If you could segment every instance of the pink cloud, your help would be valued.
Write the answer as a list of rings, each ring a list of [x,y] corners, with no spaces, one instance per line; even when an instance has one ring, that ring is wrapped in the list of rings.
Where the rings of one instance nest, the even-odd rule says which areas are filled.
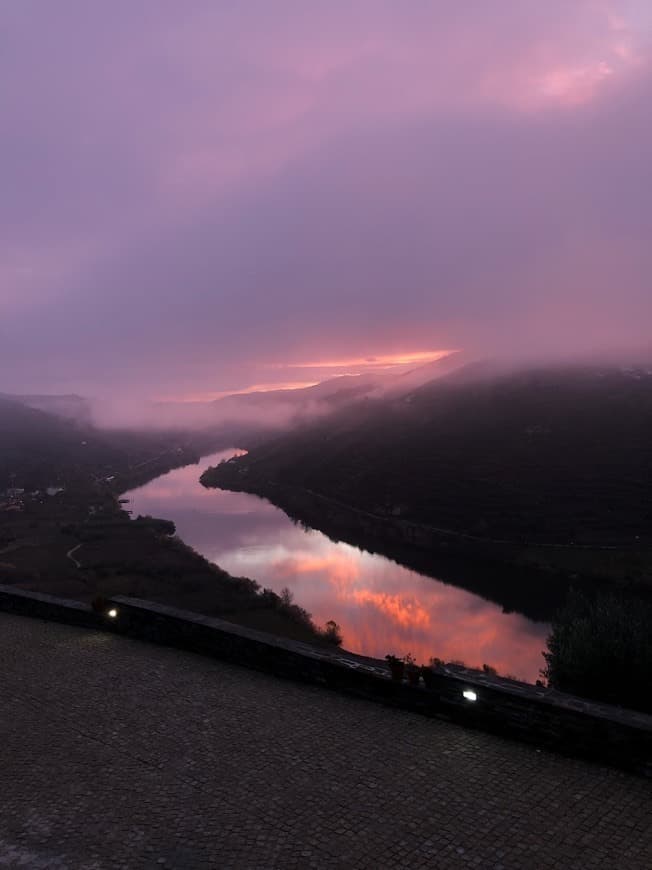
[[[397,4],[367,0],[318,4],[248,2],[243,5],[119,1],[98,12],[79,0],[49,6],[26,0],[7,11],[0,77],[3,84],[0,226],[0,351],[32,388],[103,389],[108,384],[164,395],[218,393],[270,380],[265,365],[382,355],[417,348],[459,347],[495,350],[507,335],[528,345],[528,332],[552,325],[533,320],[529,313],[549,307],[539,294],[568,295],[570,310],[596,297],[596,327],[621,320],[630,342],[637,338],[646,313],[639,293],[647,270],[645,243],[652,221],[640,199],[641,151],[649,150],[651,133],[645,110],[649,75],[649,8],[646,3],[602,0],[474,3],[465,11],[453,3]],[[638,274],[623,262],[631,284],[619,286],[618,306],[603,288],[604,273],[591,258],[618,264],[627,239]],[[542,274],[555,276],[556,286],[541,292]]]

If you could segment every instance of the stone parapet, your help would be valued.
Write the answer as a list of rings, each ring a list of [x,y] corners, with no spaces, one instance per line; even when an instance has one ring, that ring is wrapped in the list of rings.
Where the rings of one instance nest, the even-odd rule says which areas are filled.
[[[214,618],[131,597],[116,596],[108,600],[106,614],[97,614],[86,604],[0,584],[0,609],[13,613],[109,631],[152,642],[175,646],[288,679],[298,680],[433,717],[440,717],[571,755],[586,757],[652,777],[652,716],[579,698],[552,690],[459,667],[433,667],[427,687],[392,681],[385,662],[361,657],[340,650],[316,647]]]

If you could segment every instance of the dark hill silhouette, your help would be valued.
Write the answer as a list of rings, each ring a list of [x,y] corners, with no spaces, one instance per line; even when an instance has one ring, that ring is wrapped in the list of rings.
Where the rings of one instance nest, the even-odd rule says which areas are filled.
[[[343,410],[361,400],[401,395],[435,378],[443,376],[461,366],[464,361],[463,354],[453,353],[446,357],[399,374],[379,371],[363,374],[337,376],[308,387],[253,391],[228,395],[212,401],[176,402],[158,402],[152,405],[148,419],[150,427],[182,430],[187,429],[215,432],[217,427],[233,432],[239,439],[238,443],[257,443],[310,422]]]
[[[89,426],[77,424],[58,416],[28,406],[12,399],[0,398],[0,487],[9,485],[22,486],[42,486],[57,480],[64,470],[92,464],[99,467],[118,459],[119,453],[103,441]]]
[[[499,375],[487,365],[470,365],[395,399],[367,400],[336,415],[261,446],[242,459],[205,476],[206,483],[269,493],[270,486],[298,488],[315,492],[377,516],[436,527],[483,540],[503,540],[519,544],[571,547],[592,546],[639,546],[652,541],[652,367],[552,367]]]
[[[96,478],[127,473],[162,454],[174,456],[179,447],[184,451],[172,464],[179,464],[190,453],[195,453],[197,447],[165,432],[101,430],[85,422],[76,422],[61,416],[31,407],[19,401],[0,397],[0,487],[41,488],[53,483],[87,482]]]

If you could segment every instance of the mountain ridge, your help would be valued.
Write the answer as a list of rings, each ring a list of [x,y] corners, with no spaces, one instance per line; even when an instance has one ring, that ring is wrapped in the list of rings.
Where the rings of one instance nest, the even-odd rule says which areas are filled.
[[[229,469],[247,469],[247,479],[301,487],[372,513],[448,528],[464,534],[543,544],[621,544],[652,540],[652,445],[652,368],[563,367],[533,369],[483,377],[464,368],[398,398],[375,400],[260,446]],[[226,480],[227,472],[217,472],[214,481]]]

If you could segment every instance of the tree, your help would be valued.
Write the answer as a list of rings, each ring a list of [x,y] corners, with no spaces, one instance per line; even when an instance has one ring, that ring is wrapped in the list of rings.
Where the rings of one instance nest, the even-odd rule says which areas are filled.
[[[322,633],[323,638],[329,643],[337,646],[341,646],[343,639],[340,626],[333,620],[326,621],[326,623]]]
[[[622,598],[612,593],[600,593],[591,598],[572,590],[567,604],[554,622],[548,641],[548,651],[543,654],[547,664],[542,673],[552,687],[590,698],[633,708],[652,713],[652,606],[649,601],[630,597]]]

